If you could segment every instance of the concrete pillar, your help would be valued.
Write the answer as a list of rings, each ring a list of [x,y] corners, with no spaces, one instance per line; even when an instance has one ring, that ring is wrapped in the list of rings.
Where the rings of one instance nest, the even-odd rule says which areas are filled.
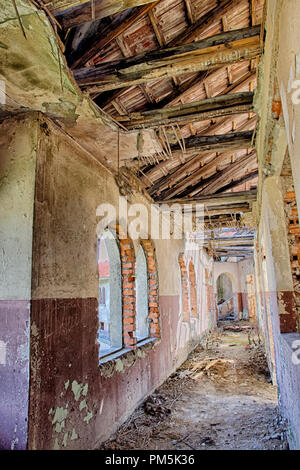
[[[290,257],[289,249],[287,239],[286,220],[284,210],[284,205],[282,196],[280,176],[267,177],[264,188],[268,214],[268,222],[271,241],[271,254],[273,261],[274,274],[275,278],[273,284],[274,293],[276,290],[280,329],[280,333],[289,333],[295,331],[296,327],[296,316],[292,276],[291,272]]]
[[[32,259],[33,223],[37,135],[37,122],[34,118],[22,119],[12,119],[4,121],[0,127],[0,138],[3,143],[0,149],[0,159],[2,163],[0,177],[0,286],[0,377],[1,389],[0,412],[0,449],[25,449],[27,444],[27,425],[29,386],[29,339]]]
[[[281,188],[280,176],[273,176],[265,179],[263,189],[263,196],[261,212],[261,220],[259,228],[258,240],[260,245],[260,249],[256,259],[256,273],[260,273],[260,288],[263,294],[262,298],[260,316],[260,323],[263,327],[268,352],[268,356],[273,382],[277,382],[275,374],[279,357],[278,344],[276,340],[281,333],[287,333],[291,331],[295,324],[295,308],[289,251],[287,240],[286,223]]]

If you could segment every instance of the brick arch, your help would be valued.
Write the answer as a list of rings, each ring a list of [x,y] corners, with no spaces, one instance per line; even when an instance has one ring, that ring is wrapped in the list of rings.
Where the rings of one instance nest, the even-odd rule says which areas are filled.
[[[159,303],[159,294],[158,275],[154,243],[149,239],[141,239],[140,243],[144,251],[146,257],[148,278],[148,286],[149,290],[148,295],[148,308],[149,312],[148,317],[150,321],[149,329],[149,333],[151,337],[160,338],[160,326]]]
[[[189,270],[189,284],[190,302],[190,306],[191,316],[195,318],[198,318],[197,298],[196,283],[196,278],[194,266],[192,262],[193,261],[190,261],[188,266]]]
[[[180,254],[178,259],[180,268],[181,278],[182,303],[182,309],[183,321],[188,322],[190,321],[189,294],[189,284],[188,275],[184,258],[183,254]]]
[[[121,263],[122,289],[122,296],[123,340],[123,347],[134,349],[136,345],[136,339],[134,335],[136,326],[135,323],[135,311],[136,307],[135,290],[135,254],[133,242],[130,237],[126,236],[123,228],[119,225],[110,226],[110,228],[115,230],[119,244]]]

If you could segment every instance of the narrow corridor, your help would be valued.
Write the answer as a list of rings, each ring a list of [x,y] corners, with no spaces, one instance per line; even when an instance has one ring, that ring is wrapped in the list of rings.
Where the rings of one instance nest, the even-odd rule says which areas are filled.
[[[233,323],[224,322],[219,329],[191,353],[186,362],[134,412],[131,416],[119,429],[113,437],[102,445],[101,449],[123,450],[128,449],[171,450],[282,450],[287,448],[283,423],[278,419],[277,388],[271,384],[268,368],[260,340],[253,329],[246,328],[242,330],[236,326],[237,322]],[[248,323],[238,322],[239,327]],[[238,330],[226,330],[228,326]]]

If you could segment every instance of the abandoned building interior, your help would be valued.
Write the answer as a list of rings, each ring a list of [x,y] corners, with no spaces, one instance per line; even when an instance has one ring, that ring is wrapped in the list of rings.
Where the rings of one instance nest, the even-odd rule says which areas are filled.
[[[207,377],[198,373],[198,382],[178,369],[215,334],[231,334],[231,344],[239,330],[261,338],[270,380],[263,385],[274,398],[274,406],[284,426],[284,435],[289,449],[300,449],[300,229],[297,206],[300,202],[300,165],[297,150],[300,145],[300,0],[0,0],[0,391],[0,448],[12,450],[99,449],[124,425],[143,404],[166,381],[179,383],[180,375],[200,390]],[[165,422],[183,410],[183,396],[177,397]],[[253,354],[255,347],[243,344],[241,355]],[[185,231],[181,222],[183,211],[191,223]],[[214,442],[205,435],[200,449]],[[201,359],[207,362],[210,351],[203,349]],[[169,235],[162,231],[169,216]],[[226,362],[220,354],[213,364]]]

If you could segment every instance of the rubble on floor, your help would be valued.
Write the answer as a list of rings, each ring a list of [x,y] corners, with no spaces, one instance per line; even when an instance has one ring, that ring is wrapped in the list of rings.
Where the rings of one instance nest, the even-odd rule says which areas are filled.
[[[270,382],[270,376],[262,343],[255,330],[242,328],[238,332],[234,330],[225,330],[220,327],[198,345],[181,367],[164,382],[131,416],[110,439],[101,445],[100,449],[150,449],[154,450],[213,449],[245,449],[278,450],[287,448],[283,423],[277,413],[277,389]],[[243,326],[245,322],[238,326]]]

